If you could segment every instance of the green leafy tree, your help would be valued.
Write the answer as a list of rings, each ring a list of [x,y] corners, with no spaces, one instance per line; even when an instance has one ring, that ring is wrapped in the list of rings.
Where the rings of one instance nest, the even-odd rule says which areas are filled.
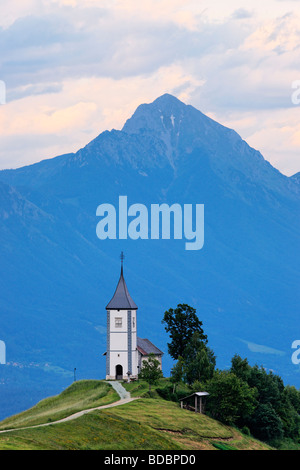
[[[290,386],[288,384],[285,388],[283,393],[286,399],[294,408],[299,415],[300,415],[300,390],[297,390],[294,386]]]
[[[184,357],[186,347],[191,339],[194,332],[199,332],[199,338],[205,343],[207,343],[207,338],[202,328],[202,323],[197,316],[195,309],[186,304],[178,304],[177,308],[173,309],[171,308],[165,312],[162,322],[165,326],[166,333],[170,333],[171,342],[168,345],[168,352],[173,359],[177,360],[179,356]]]
[[[299,415],[293,406],[289,401],[286,396],[283,396],[281,400],[276,413],[281,420],[284,434],[284,438],[285,437],[292,439],[299,442],[300,434],[300,417]]]
[[[173,394],[175,393],[176,385],[183,381],[184,373],[184,362],[182,357],[180,356],[179,355],[177,363],[175,364],[171,370],[171,373],[170,380],[173,385]]]
[[[247,382],[251,388],[255,387],[258,392],[258,399],[259,403],[267,404],[271,404],[276,412],[279,406],[280,406],[281,396],[284,390],[283,380],[278,376],[271,372],[268,373],[263,367],[258,367],[256,364],[251,370],[249,378]]]
[[[185,356],[184,369],[184,375],[186,383],[190,385],[197,381],[205,381],[211,378],[213,375],[216,363],[216,359],[213,352],[200,338],[199,332],[197,331],[193,333],[193,334],[190,340],[185,349],[184,356]]]
[[[295,387],[287,386],[285,387],[281,378],[272,372],[267,372],[264,367],[253,366],[252,368],[248,363],[247,359],[242,359],[236,354],[232,359],[232,365],[230,371],[248,384],[248,386],[257,391],[258,408],[254,410],[253,414],[238,422],[238,424],[248,426],[254,436],[260,439],[274,442],[278,442],[284,437],[298,442],[300,435],[300,393]]]
[[[282,439],[283,435],[283,425],[281,420],[270,403],[260,403],[253,414],[251,421],[251,431],[258,439],[269,442]]]
[[[154,354],[152,353],[150,354],[149,355],[148,360],[143,360],[143,364],[140,372],[139,377],[140,378],[146,381],[149,385],[149,392],[151,392],[151,385],[152,385],[156,384],[159,379],[163,377],[162,371],[160,367],[160,362],[156,359]]]
[[[206,382],[205,386],[205,390],[210,394],[207,401],[207,409],[213,418],[228,424],[232,425],[252,414],[257,404],[256,397],[256,390],[249,387],[248,384],[229,371],[215,371],[213,378]]]
[[[238,354],[234,355],[231,361],[231,368],[230,370],[238,377],[248,383],[249,378],[251,373],[251,367],[248,363],[248,359],[242,359]]]

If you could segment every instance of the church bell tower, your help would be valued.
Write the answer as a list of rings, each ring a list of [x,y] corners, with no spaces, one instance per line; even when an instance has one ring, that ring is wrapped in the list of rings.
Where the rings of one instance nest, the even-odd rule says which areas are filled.
[[[107,340],[106,363],[106,380],[120,380],[138,376],[138,362],[137,339],[137,320],[136,316],[138,307],[132,299],[128,291],[123,274],[123,266],[124,256],[122,251],[121,256],[121,272],[118,284],[112,298],[106,307],[107,315]]]

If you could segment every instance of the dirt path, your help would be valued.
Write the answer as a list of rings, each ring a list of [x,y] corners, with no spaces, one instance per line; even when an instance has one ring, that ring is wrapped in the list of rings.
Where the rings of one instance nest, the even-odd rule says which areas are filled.
[[[120,400],[116,402],[110,404],[97,407],[80,411],[73,414],[69,416],[56,421],[51,422],[42,424],[25,427],[3,430],[0,431],[0,434],[8,432],[18,431],[21,430],[37,428],[51,425],[66,422],[71,420],[76,419],[90,412],[97,410],[105,409],[113,407],[123,405],[139,398],[131,398],[130,392],[127,392],[120,382],[115,382],[111,381],[110,384],[116,391],[120,395]]]

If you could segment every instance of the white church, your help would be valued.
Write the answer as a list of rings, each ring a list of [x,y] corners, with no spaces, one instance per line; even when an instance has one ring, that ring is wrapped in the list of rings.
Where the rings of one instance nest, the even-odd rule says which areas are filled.
[[[107,337],[106,364],[106,380],[133,380],[137,378],[142,366],[142,361],[147,359],[152,352],[160,363],[160,367],[162,367],[162,357],[163,353],[147,339],[142,339],[137,336],[137,313],[138,307],[132,299],[128,291],[123,274],[123,262],[124,256],[122,252],[121,257],[121,272],[118,284],[112,298],[106,307],[107,315]]]

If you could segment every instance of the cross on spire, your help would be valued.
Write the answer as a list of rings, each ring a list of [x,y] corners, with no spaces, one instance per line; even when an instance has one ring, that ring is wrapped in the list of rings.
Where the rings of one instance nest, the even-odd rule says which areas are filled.
[[[122,250],[120,257],[121,261],[121,270],[123,273],[123,263],[125,256]]]

